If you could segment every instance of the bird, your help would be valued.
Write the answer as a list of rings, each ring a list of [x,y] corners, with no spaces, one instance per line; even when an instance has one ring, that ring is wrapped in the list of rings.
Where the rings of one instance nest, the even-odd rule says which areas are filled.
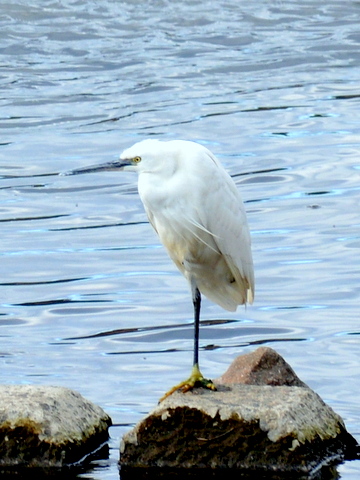
[[[102,171],[130,171],[138,173],[138,192],[149,221],[173,262],[189,283],[191,292],[194,312],[194,341],[192,370],[189,378],[170,389],[160,400],[160,402],[177,390],[184,392],[200,387],[216,390],[214,383],[202,375],[199,365],[199,338],[201,299],[203,295],[226,310],[235,312],[239,305],[252,304],[254,297],[254,273],[250,233],[244,205],[235,183],[220,162],[210,150],[199,143],[187,140],[173,140],[145,139],[124,150],[119,159],[103,164],[72,170],[70,175]]]

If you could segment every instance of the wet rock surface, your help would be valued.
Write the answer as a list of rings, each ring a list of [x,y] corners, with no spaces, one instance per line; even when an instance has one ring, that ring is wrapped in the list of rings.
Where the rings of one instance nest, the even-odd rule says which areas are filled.
[[[120,464],[123,471],[160,468],[175,471],[181,469],[193,470],[200,469],[235,469],[244,472],[271,472],[305,474],[313,472],[324,464],[335,463],[347,458],[356,458],[357,441],[348,433],[341,418],[314,392],[298,379],[299,386],[256,385],[215,382],[219,390],[215,392],[199,388],[187,393],[176,392],[160,404],[133,429],[123,437],[121,445]],[[286,362],[277,360],[273,365],[278,370],[279,363],[285,365],[286,381],[293,385],[295,379],[290,377]],[[255,356],[258,370],[259,361],[270,352],[259,351]],[[278,373],[275,382],[281,382]]]
[[[108,428],[111,424],[111,419],[102,409],[87,400],[75,391],[61,387],[0,385],[0,468],[15,467],[32,467],[47,468],[68,466],[82,461],[102,446],[108,439]]]

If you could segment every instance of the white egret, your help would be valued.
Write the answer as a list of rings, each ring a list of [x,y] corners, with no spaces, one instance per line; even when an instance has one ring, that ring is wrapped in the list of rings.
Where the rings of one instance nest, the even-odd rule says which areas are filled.
[[[201,386],[215,390],[213,383],[202,376],[199,367],[199,333],[201,293],[228,311],[235,311],[238,305],[252,303],[254,295],[254,277],[250,235],[244,207],[236,185],[217,159],[207,148],[194,142],[178,140],[164,141],[149,139],[137,143],[122,153],[119,160],[101,165],[72,171],[73,174],[110,170],[115,171],[119,170],[134,171],[138,172],[138,191],[149,220],[174,263],[190,284],[194,309],[194,350],[193,367],[190,377],[169,391],[163,398],[177,390],[188,391],[194,387]]]

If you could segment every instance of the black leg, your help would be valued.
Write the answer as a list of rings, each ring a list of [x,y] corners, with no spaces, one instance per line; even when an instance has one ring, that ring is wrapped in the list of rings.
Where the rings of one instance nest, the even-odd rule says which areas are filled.
[[[216,388],[212,381],[204,378],[199,368],[199,338],[200,318],[201,296],[200,292],[195,283],[195,281],[191,281],[191,286],[194,309],[194,362],[190,377],[186,380],[175,386],[166,393],[160,400],[160,402],[169,396],[175,391],[180,390],[184,393],[196,387],[203,387],[214,391]]]
[[[199,338],[200,318],[201,296],[200,292],[196,286],[193,290],[193,294],[194,316],[194,356],[193,365],[198,365],[199,363]]]

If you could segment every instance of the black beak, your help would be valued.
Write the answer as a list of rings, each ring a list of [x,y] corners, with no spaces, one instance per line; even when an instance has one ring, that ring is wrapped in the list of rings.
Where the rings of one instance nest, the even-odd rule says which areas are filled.
[[[72,170],[64,173],[61,175],[75,175],[87,173],[92,173],[102,171],[113,171],[120,170],[127,166],[131,165],[131,161],[126,159],[122,160],[119,160],[102,164],[85,167],[78,169]]]

